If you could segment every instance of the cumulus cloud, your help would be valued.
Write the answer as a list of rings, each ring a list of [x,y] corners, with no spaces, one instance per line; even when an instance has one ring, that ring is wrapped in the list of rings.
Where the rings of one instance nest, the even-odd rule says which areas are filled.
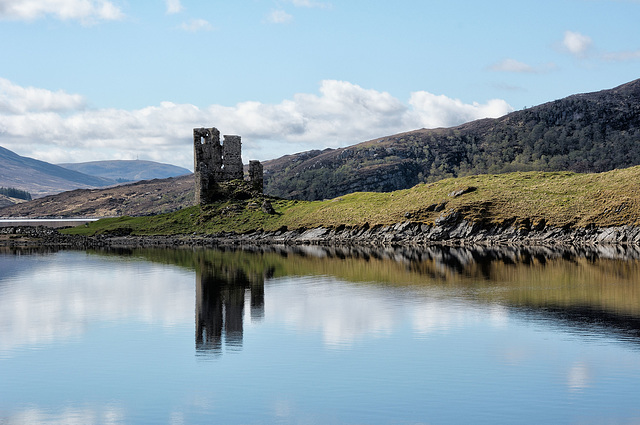
[[[563,47],[570,53],[575,56],[580,57],[585,56],[586,54],[592,46],[592,39],[589,37],[580,33],[571,31],[566,31],[562,43]]]
[[[169,14],[175,14],[181,12],[183,9],[183,7],[180,0],[166,0],[166,13]]]
[[[189,32],[208,31],[213,30],[213,26],[207,21],[203,19],[193,19],[182,23],[178,28]]]
[[[409,103],[413,106],[416,119],[421,122],[423,126],[427,128],[442,127],[447,127],[481,118],[492,117],[499,117],[514,110],[506,101],[499,99],[493,99],[484,104],[477,103],[467,104],[458,99],[452,99],[443,95],[437,95],[423,91],[412,93]]]
[[[267,21],[271,23],[279,24],[288,23],[292,21],[294,17],[283,10],[273,10],[267,17]]]
[[[242,136],[245,159],[269,159],[306,150],[345,146],[383,136],[420,128],[449,127],[480,118],[501,116],[513,110],[504,100],[494,99],[484,103],[469,103],[424,91],[413,92],[407,104],[386,92],[363,88],[350,82],[331,80],[322,81],[318,93],[300,93],[279,103],[271,104],[249,101],[230,106],[213,104],[205,107],[169,102],[134,110],[86,108],[83,96],[33,88],[24,88],[5,80],[0,80],[0,145],[20,154],[51,162],[83,161],[105,159],[148,159],[192,168],[192,128],[215,125],[225,134],[238,134]]]
[[[19,114],[30,112],[47,112],[45,111],[61,112],[67,110],[75,110],[83,108],[85,104],[85,100],[82,96],[75,94],[68,94],[61,90],[56,92],[44,89],[29,87],[21,87],[4,78],[0,78],[0,113]]]
[[[33,20],[49,16],[63,20],[78,20],[85,24],[90,24],[102,20],[118,20],[124,17],[123,12],[115,5],[111,1],[103,0],[2,0],[0,3],[0,18],[4,19],[19,20]]]

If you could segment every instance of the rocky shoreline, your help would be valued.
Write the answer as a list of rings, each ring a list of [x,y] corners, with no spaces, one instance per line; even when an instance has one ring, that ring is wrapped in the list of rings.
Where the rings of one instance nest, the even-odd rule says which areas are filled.
[[[44,227],[17,226],[0,228],[0,246],[56,246],[80,249],[106,247],[161,247],[253,245],[316,245],[345,246],[354,245],[380,247],[391,246],[424,246],[435,245],[458,246],[485,246],[508,245],[535,246],[605,246],[618,245],[640,247],[640,226],[627,226],[600,228],[560,228],[542,225],[535,227],[509,224],[489,225],[461,220],[453,214],[431,225],[408,221],[387,226],[368,226],[327,228],[323,227],[290,230],[284,227],[276,231],[257,231],[241,234],[232,233],[176,235],[139,236],[129,235],[125,229],[110,234],[93,236],[65,235],[52,228]]]

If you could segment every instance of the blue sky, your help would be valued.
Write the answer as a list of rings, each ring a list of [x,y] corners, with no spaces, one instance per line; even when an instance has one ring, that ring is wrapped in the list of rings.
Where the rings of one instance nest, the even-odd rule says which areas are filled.
[[[481,117],[492,117],[574,94],[610,88],[640,78],[640,0],[438,1],[241,0],[230,1],[146,0],[0,0],[0,135],[0,145],[23,155],[55,163],[110,159],[149,159],[192,168],[192,127],[217,126],[223,134],[240,134],[243,139],[243,158],[264,160],[306,150],[345,146],[378,137],[425,127],[452,126]]]

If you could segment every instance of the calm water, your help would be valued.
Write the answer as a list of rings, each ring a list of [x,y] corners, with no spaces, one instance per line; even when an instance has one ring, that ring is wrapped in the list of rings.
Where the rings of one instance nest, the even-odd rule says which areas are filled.
[[[637,253],[611,252],[498,251],[451,249],[369,251],[310,248],[303,251],[134,250],[78,252],[0,251],[0,424],[146,424],[235,423],[371,424],[528,423],[640,424],[640,262]]]

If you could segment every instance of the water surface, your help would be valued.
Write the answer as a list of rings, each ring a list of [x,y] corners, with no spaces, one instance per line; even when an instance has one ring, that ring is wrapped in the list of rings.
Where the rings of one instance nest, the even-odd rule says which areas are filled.
[[[74,251],[0,250],[0,424],[96,423],[320,423],[640,423],[640,263],[637,252],[620,250],[593,252],[582,251],[455,249],[402,250],[330,249],[311,247],[300,249],[271,248],[263,251],[164,250]]]

